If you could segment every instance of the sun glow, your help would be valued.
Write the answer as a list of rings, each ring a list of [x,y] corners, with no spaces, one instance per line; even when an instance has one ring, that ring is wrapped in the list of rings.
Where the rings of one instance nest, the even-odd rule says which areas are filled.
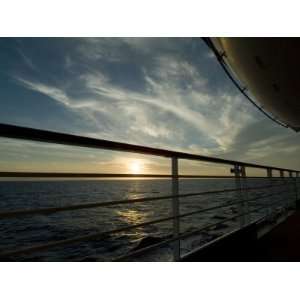
[[[142,171],[143,167],[141,162],[137,160],[133,160],[135,161],[131,161],[128,166],[129,169],[132,174],[140,174]]]

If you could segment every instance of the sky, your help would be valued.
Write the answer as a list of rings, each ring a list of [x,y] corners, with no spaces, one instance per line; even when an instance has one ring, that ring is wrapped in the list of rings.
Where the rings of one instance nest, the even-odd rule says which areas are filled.
[[[147,146],[270,165],[286,168],[300,169],[300,162],[298,155],[300,148],[299,134],[278,125],[267,118],[245,99],[227,77],[210,51],[200,38],[0,38],[0,123],[12,124]],[[21,171],[147,173],[170,173],[170,163],[168,159],[108,151],[95,150],[50,144],[37,143],[0,138],[0,171]],[[215,174],[230,171],[227,167],[189,161],[180,161],[180,172],[194,174],[202,173]]]

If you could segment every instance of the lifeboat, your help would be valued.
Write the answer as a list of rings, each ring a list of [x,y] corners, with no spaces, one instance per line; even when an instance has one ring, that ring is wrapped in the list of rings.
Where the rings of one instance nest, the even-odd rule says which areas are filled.
[[[272,115],[277,120],[296,131],[300,131],[300,60],[298,57],[300,54],[300,38],[231,38],[224,37],[220,38],[211,38],[207,39],[221,62],[225,64],[238,80],[243,90],[245,89],[253,95],[257,104],[266,112]]]

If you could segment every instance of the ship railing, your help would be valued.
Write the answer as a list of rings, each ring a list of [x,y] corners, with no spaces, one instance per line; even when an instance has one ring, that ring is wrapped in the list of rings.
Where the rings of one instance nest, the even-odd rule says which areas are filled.
[[[0,249],[0,259],[7,259],[22,255],[26,255],[49,250],[53,248],[76,244],[93,240],[98,240],[114,234],[168,221],[172,223],[172,236],[150,246],[135,250],[113,259],[114,260],[126,260],[166,245],[172,245],[173,256],[174,262],[182,259],[180,240],[197,235],[209,229],[233,220],[238,220],[238,229],[242,228],[260,220],[271,220],[277,211],[286,212],[294,210],[298,199],[298,186],[299,171],[243,162],[173,151],[115,142],[48,131],[5,124],[0,124],[0,133],[1,137],[67,145],[136,153],[155,156],[166,157],[170,159],[170,174],[107,174],[24,172],[0,172],[0,177],[43,177],[52,178],[73,177],[110,178],[114,177],[127,178],[137,177],[168,178],[172,181],[172,190],[170,195],[155,197],[147,197],[104,202],[94,202],[81,204],[31,209],[21,209],[9,211],[0,211],[0,219],[27,217],[37,215],[45,215],[67,211],[106,207],[120,205],[133,205],[137,203],[172,199],[172,212],[169,216],[114,229],[41,244],[17,249]],[[235,180],[235,188],[209,191],[202,191],[182,194],[179,190],[179,180],[188,178],[230,178]],[[178,166],[179,159],[215,163],[229,166],[232,175],[228,176],[181,175]],[[220,209],[226,207],[237,207],[237,212],[232,216],[187,232],[181,232],[180,227],[182,219],[190,216]],[[234,192],[238,201],[229,201],[223,204],[214,205],[180,214],[180,199],[184,198],[188,199],[197,196],[213,195]],[[250,191],[270,189],[274,191],[279,186],[281,191],[250,198]],[[249,187],[250,178],[264,178],[267,184],[260,186]],[[247,176],[248,168],[260,169],[265,171],[265,176]],[[261,213],[254,220],[250,217],[256,213]],[[273,201],[278,195],[284,195],[281,199]],[[279,176],[274,176],[274,171],[279,172]],[[255,209],[251,208],[251,203],[255,203]],[[261,201],[264,197],[268,201]]]

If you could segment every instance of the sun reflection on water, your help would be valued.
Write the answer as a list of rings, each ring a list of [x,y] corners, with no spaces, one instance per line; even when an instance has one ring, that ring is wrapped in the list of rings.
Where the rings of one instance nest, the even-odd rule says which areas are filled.
[[[147,213],[132,209],[130,209],[126,210],[118,211],[117,213],[124,221],[130,225],[135,225],[146,221]]]
[[[121,208],[116,210],[115,212],[120,222],[125,223],[129,226],[132,225],[137,225],[149,221],[153,216],[153,211],[149,210],[148,205],[144,206],[144,204],[134,205],[133,203],[133,207],[129,208]],[[147,191],[145,191],[143,183],[137,180],[131,182],[130,187],[127,191],[127,196],[123,199],[132,199],[132,200],[145,197],[147,195]],[[147,235],[148,230],[149,232],[149,227],[142,226],[122,233],[122,235],[133,235],[137,238],[141,238]]]
[[[121,218],[123,222],[127,223],[129,226],[132,225],[136,225],[145,222],[149,221],[149,217],[148,219],[149,214],[145,212],[139,211],[141,210],[131,209],[124,209],[126,210],[121,210],[117,211],[117,215]],[[145,237],[147,234],[147,229],[142,226],[141,227],[135,228],[131,230],[121,233],[124,235],[132,235],[139,239]]]

